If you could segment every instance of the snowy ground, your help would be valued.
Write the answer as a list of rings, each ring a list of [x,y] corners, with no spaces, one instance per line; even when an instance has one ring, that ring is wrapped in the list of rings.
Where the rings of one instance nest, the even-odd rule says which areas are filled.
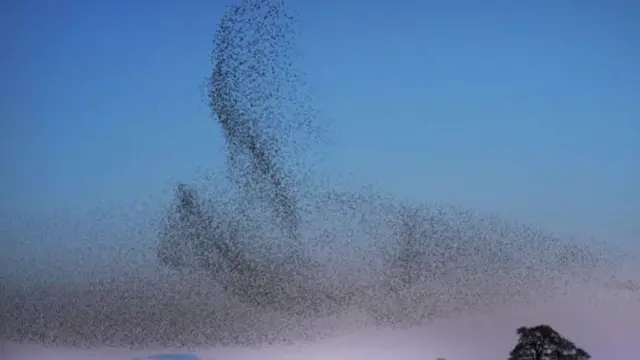
[[[174,349],[155,349],[135,350],[111,348],[103,348],[90,350],[82,349],[47,348],[37,345],[6,343],[0,346],[0,358],[4,360],[127,360],[156,354],[181,353],[197,354],[203,360],[267,360],[306,359],[310,360],[373,359],[421,360],[441,357],[451,360],[487,360],[504,359],[516,341],[515,330],[518,326],[548,323],[591,353],[593,359],[632,360],[637,340],[637,326],[640,322],[640,294],[634,290],[594,289],[574,289],[570,294],[551,301],[503,309],[480,315],[455,317],[434,321],[428,326],[404,330],[384,328],[372,328],[362,329],[350,334],[306,344],[265,346],[258,348]]]

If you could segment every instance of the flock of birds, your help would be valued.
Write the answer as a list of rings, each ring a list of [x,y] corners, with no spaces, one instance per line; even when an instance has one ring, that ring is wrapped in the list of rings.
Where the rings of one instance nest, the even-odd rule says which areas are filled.
[[[537,228],[462,209],[403,204],[375,193],[347,194],[335,189],[314,189],[311,173],[314,164],[305,163],[303,154],[316,150],[323,139],[323,127],[308,95],[303,77],[295,68],[295,18],[288,14],[282,1],[245,0],[229,8],[220,21],[212,58],[213,72],[208,80],[207,97],[214,118],[218,121],[227,144],[229,177],[238,194],[227,208],[238,213],[226,213],[231,222],[239,222],[245,231],[258,237],[267,229],[273,233],[269,240],[278,242],[278,256],[261,258],[259,249],[239,260],[242,249],[228,252],[227,257],[232,271],[248,273],[228,283],[233,290],[243,286],[245,309],[264,305],[256,299],[259,293],[276,296],[265,287],[280,285],[278,292],[291,291],[293,295],[271,305],[285,317],[294,315],[302,318],[360,310],[376,325],[409,326],[455,312],[480,311],[498,306],[531,300],[560,293],[568,282],[589,282],[596,278],[599,270],[614,267],[613,257]],[[151,330],[139,336],[119,337],[114,345],[137,345],[125,342],[142,337],[158,343],[167,343],[180,337],[183,344],[207,343],[214,340],[197,335],[199,329],[188,329],[192,337]],[[219,321],[220,332],[227,326],[238,330],[228,334],[227,341],[242,344],[268,339],[249,326],[233,326],[232,322],[249,321],[243,316],[230,315]],[[44,332],[56,332],[57,327],[44,321],[39,329],[29,329],[10,335],[42,341]],[[293,325],[268,319],[273,325],[262,325],[262,332],[278,333]],[[155,326],[175,327],[174,320],[161,321],[154,317]],[[75,331],[76,336],[89,336],[96,330]],[[321,313],[304,314],[312,304]],[[104,298],[105,308],[112,309],[108,303],[114,299]],[[77,321],[92,322],[89,315]],[[140,326],[148,317],[130,326]],[[172,302],[178,308],[183,299]],[[273,280],[273,272],[283,276]],[[88,338],[79,343],[92,343]]]

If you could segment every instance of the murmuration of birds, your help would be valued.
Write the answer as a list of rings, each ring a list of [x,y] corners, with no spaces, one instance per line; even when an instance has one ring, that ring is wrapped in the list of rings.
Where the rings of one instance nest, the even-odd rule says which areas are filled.
[[[305,106],[301,93],[304,83],[293,66],[294,45],[292,39],[294,34],[293,17],[287,14],[282,3],[251,0],[231,7],[221,20],[216,36],[216,47],[212,56],[213,70],[208,89],[209,104],[222,129],[228,148],[228,161],[233,180],[242,185],[246,196],[252,200],[266,200],[288,239],[296,242],[298,235],[300,218],[296,188],[302,168],[293,165],[300,160],[301,146],[313,139],[312,123],[315,117],[310,108]]]
[[[208,101],[214,116],[220,125],[227,146],[229,175],[235,185],[240,187],[241,201],[245,209],[250,207],[268,215],[253,221],[263,233],[269,231],[268,222],[276,223],[281,235],[272,240],[271,245],[288,252],[301,251],[300,226],[300,191],[305,179],[304,153],[308,145],[318,139],[319,134],[314,124],[315,114],[304,99],[305,83],[294,67],[294,18],[288,14],[282,2],[249,0],[230,7],[221,20],[216,34],[215,49],[212,55],[213,70],[208,85]],[[230,289],[246,297],[257,297],[266,302],[274,303],[280,301],[279,306],[289,304],[301,295],[290,291],[291,287],[283,277],[285,273],[305,276],[298,270],[312,259],[287,254],[286,259],[278,264],[279,269],[263,269],[253,260],[247,258],[244,249],[238,249],[238,241],[217,242],[217,252],[233,266]],[[264,274],[277,274],[277,280]],[[290,296],[280,299],[280,295],[286,293]],[[273,267],[273,262],[261,265]]]
[[[244,0],[229,7],[220,21],[212,54],[212,74],[207,80],[207,101],[226,141],[228,181],[213,186],[230,186],[229,196],[207,199],[195,187],[182,184],[176,187],[175,199],[161,228],[157,256],[163,266],[172,270],[149,280],[130,278],[85,288],[25,290],[3,294],[0,338],[77,346],[152,346],[249,345],[258,343],[309,340],[364,326],[416,326],[442,316],[482,310],[538,299],[565,291],[568,283],[592,282],[598,270],[612,268],[610,258],[536,227],[511,222],[492,216],[454,207],[404,204],[374,191],[358,193],[314,189],[308,154],[323,140],[322,127],[301,72],[296,68],[295,19],[282,1]]]

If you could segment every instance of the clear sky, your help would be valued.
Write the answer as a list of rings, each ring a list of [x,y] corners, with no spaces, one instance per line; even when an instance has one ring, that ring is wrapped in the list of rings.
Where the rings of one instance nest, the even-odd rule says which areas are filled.
[[[640,241],[640,98],[640,3],[633,1],[495,1],[330,0],[298,2],[295,6],[300,16],[300,69],[305,71],[323,118],[331,121],[335,142],[321,168],[328,174],[345,174],[348,189],[367,183],[403,199],[457,204],[564,232],[581,233],[618,244],[631,244]],[[173,182],[190,180],[224,163],[221,134],[201,96],[201,84],[211,71],[209,56],[217,23],[225,7],[224,1],[25,1],[1,4],[2,59],[0,146],[1,179],[0,208],[5,242],[11,256],[72,256],[77,246],[101,249],[117,243],[121,250],[139,243],[134,234],[150,223],[148,215],[170,196]]]

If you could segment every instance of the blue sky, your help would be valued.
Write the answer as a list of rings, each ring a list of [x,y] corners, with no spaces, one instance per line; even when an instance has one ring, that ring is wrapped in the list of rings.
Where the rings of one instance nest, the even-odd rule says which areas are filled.
[[[563,232],[581,233],[617,244],[637,243],[640,238],[640,85],[640,4],[633,1],[421,1],[401,0],[337,1],[302,1],[294,5],[301,16],[299,67],[305,72],[323,119],[330,120],[335,141],[320,169],[331,176],[343,175],[347,189],[368,183],[401,199],[459,204]],[[109,244],[90,243],[98,238],[116,242],[121,249],[137,246],[133,234],[149,225],[148,214],[169,198],[174,181],[189,180],[224,163],[220,133],[201,97],[200,85],[210,72],[209,55],[217,22],[225,7],[223,1],[43,1],[4,2],[0,11],[4,76],[0,86],[2,122],[0,126],[2,180],[0,210],[10,256],[67,256],[80,247],[114,247]]]

